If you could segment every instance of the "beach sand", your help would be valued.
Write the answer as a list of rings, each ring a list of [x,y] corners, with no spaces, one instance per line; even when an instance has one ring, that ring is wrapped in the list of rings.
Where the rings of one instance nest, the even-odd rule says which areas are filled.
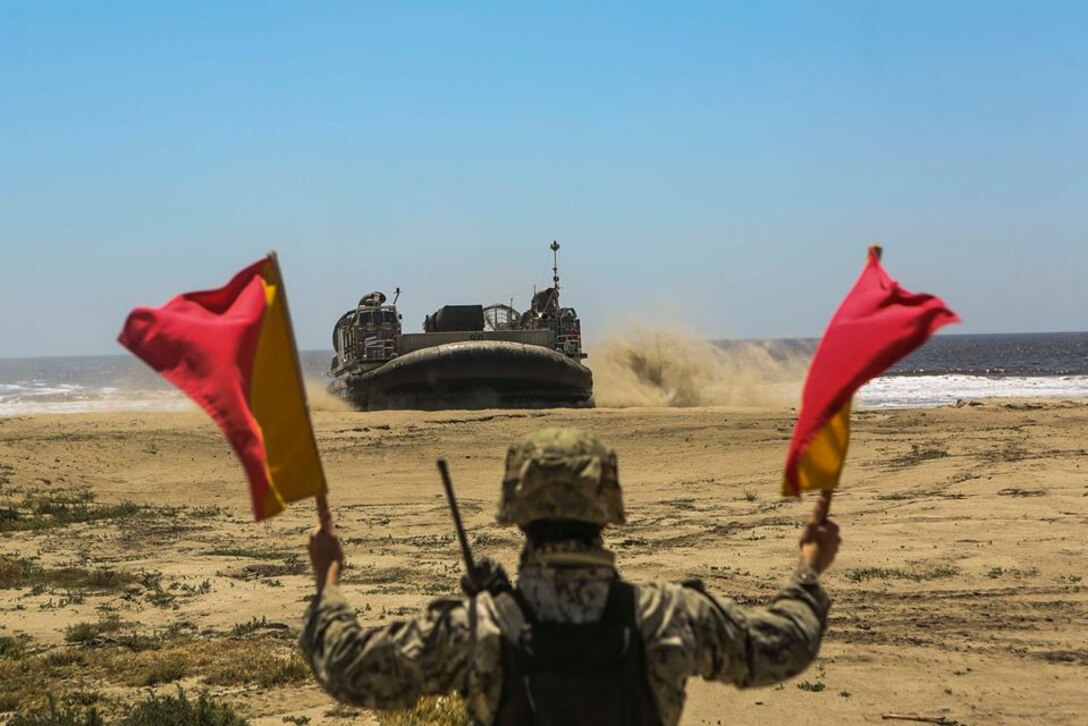
[[[834,604],[820,659],[804,674],[778,687],[741,691],[726,685],[691,682],[684,723],[888,724],[886,714],[944,718],[947,723],[1085,723],[1088,703],[1088,413],[1084,401],[987,401],[939,409],[856,412],[848,467],[831,509],[845,539],[839,558],[824,580]],[[258,723],[374,723],[375,715],[339,708],[310,681],[294,639],[312,586],[303,544],[315,518],[312,502],[300,502],[269,523],[253,524],[241,470],[216,427],[196,413],[69,415],[0,419],[0,708],[25,709],[54,693],[115,713],[145,696],[149,684],[163,694],[204,689]],[[432,598],[455,593],[461,564],[433,459],[447,456],[475,548],[514,569],[520,535],[493,522],[506,444],[546,424],[590,427],[617,450],[630,523],[606,533],[625,577],[636,581],[701,577],[714,592],[755,605],[771,596],[795,565],[797,538],[814,500],[783,500],[778,486],[793,415],[785,408],[631,408],[570,411],[316,412],[315,423],[331,486],[330,500],[349,558],[344,587],[367,624],[415,612]]]

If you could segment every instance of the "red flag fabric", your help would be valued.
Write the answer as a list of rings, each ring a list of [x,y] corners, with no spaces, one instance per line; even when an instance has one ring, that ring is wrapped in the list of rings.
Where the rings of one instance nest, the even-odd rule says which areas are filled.
[[[138,307],[129,314],[118,341],[180,389],[204,409],[223,430],[249,478],[254,518],[260,520],[282,511],[287,503],[309,496],[325,494],[326,484],[309,416],[278,265],[274,254],[240,271],[223,288],[180,295],[158,308]]]
[[[849,412],[852,396],[865,382],[879,375],[900,359],[921,345],[942,326],[960,320],[941,299],[929,294],[908,292],[889,276],[880,262],[878,247],[873,246],[862,273],[833,316],[815,352],[805,381],[800,411],[794,428],[786,461],[783,494],[797,496],[803,490],[832,489],[837,485],[845,458],[849,432]]]

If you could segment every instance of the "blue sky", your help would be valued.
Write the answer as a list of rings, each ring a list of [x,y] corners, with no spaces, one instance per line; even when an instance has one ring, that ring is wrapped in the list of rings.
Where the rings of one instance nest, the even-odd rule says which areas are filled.
[[[443,303],[508,301],[525,304],[533,286],[550,280],[549,241],[559,239],[566,302],[578,307],[590,337],[621,332],[633,324],[677,326],[707,337],[816,336],[859,271],[869,241],[884,243],[886,267],[908,288],[940,293],[966,322],[950,333],[1088,330],[1088,5],[1070,2],[624,3],[22,3],[0,4],[0,356],[115,353],[118,328],[131,306],[162,303],[174,293],[217,286],[272,247],[280,252],[301,347],[328,348],[332,323],[366,291],[400,286],[407,327]]]

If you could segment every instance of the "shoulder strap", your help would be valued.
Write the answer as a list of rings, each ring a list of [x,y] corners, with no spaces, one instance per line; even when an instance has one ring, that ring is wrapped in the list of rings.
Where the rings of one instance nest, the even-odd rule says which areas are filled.
[[[492,597],[495,608],[497,623],[504,639],[510,644],[518,645],[526,624],[533,622],[531,613],[516,590],[502,592]]]
[[[519,608],[524,621],[530,625],[537,624],[537,618],[533,609],[523,593],[515,587],[509,591],[513,598]]]
[[[634,585],[617,578],[610,585],[608,596],[602,616],[602,620],[631,627],[637,626],[636,599],[636,589]]]

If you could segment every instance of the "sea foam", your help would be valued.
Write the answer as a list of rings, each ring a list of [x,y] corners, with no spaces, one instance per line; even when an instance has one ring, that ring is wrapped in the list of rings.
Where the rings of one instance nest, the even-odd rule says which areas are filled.
[[[954,404],[958,401],[985,398],[1073,398],[1088,397],[1088,376],[1018,376],[996,377],[949,374],[936,376],[918,375],[880,377],[871,381],[860,389],[855,399],[858,408],[888,408],[929,407]]]

